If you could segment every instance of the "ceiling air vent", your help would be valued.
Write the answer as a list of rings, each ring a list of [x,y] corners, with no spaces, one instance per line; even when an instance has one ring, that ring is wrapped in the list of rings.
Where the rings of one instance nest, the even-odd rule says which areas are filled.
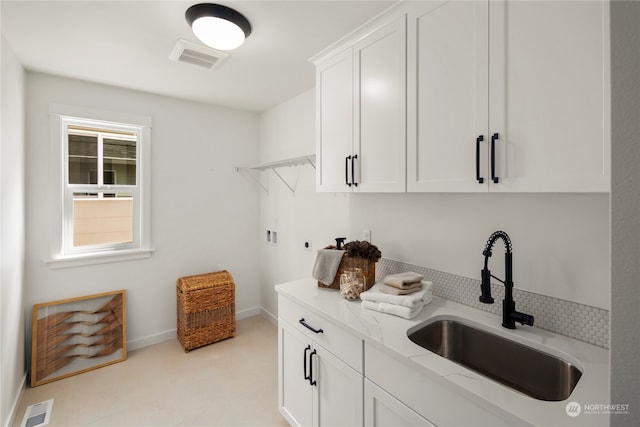
[[[213,69],[218,67],[229,57],[228,53],[205,47],[183,40],[178,40],[169,57],[173,61],[183,62],[209,69]]]

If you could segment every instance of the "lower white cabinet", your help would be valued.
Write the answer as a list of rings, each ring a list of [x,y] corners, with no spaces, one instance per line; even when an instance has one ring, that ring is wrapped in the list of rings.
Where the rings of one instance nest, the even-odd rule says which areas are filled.
[[[390,426],[399,427],[417,427],[421,426],[430,427],[436,426],[401,402],[393,396],[367,379],[365,379],[364,392],[364,397],[365,401],[364,406],[365,413],[364,418],[366,426],[379,427],[386,427]]]
[[[323,335],[331,332],[331,328],[310,314],[307,318],[301,317],[294,325],[283,318],[282,313],[279,319],[279,407],[282,414],[292,426],[363,426],[363,374],[317,342],[327,338]],[[349,337],[359,343],[360,359],[362,354],[362,341],[355,337]],[[287,307],[280,304],[285,313]]]
[[[391,349],[382,344],[371,343],[354,334],[339,320],[330,320],[319,312],[290,298],[278,295],[278,402],[280,412],[292,426],[330,427],[385,426],[446,426],[467,425],[492,427],[521,425],[522,421],[499,408],[470,395],[449,381],[413,365],[406,357],[400,357]]]
[[[306,337],[298,332],[285,322],[280,320],[279,325],[279,406],[282,414],[290,424],[300,426],[313,426],[313,404],[314,390],[308,378],[308,366],[310,342]]]
[[[413,411],[427,423],[418,425],[492,427],[522,425],[522,421],[506,413],[500,409],[485,405],[471,399],[457,386],[440,377],[415,368],[411,364],[392,356],[387,350],[380,349],[376,346],[367,344],[365,348],[366,380],[376,385],[388,393],[388,397],[397,400],[397,402]],[[389,408],[395,408],[396,416],[412,417],[409,412],[401,411],[399,406],[389,406]],[[389,416],[390,410],[385,409],[385,415]],[[384,402],[391,402],[388,398]]]

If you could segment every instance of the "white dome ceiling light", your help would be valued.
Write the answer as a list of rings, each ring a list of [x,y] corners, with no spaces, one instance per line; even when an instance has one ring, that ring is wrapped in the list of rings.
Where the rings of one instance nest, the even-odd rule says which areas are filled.
[[[207,3],[202,3],[191,6],[186,12],[186,19],[197,38],[206,45],[215,49],[224,50],[232,50],[243,44],[245,39],[250,35],[252,30],[251,25],[245,16],[233,9],[222,5]]]

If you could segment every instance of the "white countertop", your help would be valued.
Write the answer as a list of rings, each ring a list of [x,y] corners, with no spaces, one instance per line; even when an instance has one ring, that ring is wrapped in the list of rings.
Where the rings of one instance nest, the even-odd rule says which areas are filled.
[[[542,426],[609,426],[609,415],[602,414],[583,413],[575,417],[568,416],[566,410],[568,402],[578,402],[581,406],[593,404],[609,404],[609,350],[534,327],[517,325],[517,330],[509,330],[501,326],[501,317],[454,302],[435,297],[431,303],[425,306],[418,316],[410,320],[361,308],[360,301],[350,301],[341,297],[338,290],[319,288],[312,278],[275,285],[277,292],[315,311],[371,344],[385,349],[419,369],[425,369],[459,386],[466,397],[471,397],[478,403],[500,408],[527,423]],[[578,367],[583,374],[568,400],[556,402],[540,401],[525,395],[461,366],[419,346],[408,339],[406,331],[413,326],[443,316],[450,318],[456,317],[468,323],[475,323],[483,329],[562,358]]]

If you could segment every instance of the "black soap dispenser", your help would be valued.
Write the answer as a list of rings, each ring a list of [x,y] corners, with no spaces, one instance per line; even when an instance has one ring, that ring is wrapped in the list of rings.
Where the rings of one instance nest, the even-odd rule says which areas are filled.
[[[336,244],[336,249],[338,250],[342,250],[342,244],[343,246],[345,239],[346,241],[346,237],[338,237],[340,238],[335,238]]]

